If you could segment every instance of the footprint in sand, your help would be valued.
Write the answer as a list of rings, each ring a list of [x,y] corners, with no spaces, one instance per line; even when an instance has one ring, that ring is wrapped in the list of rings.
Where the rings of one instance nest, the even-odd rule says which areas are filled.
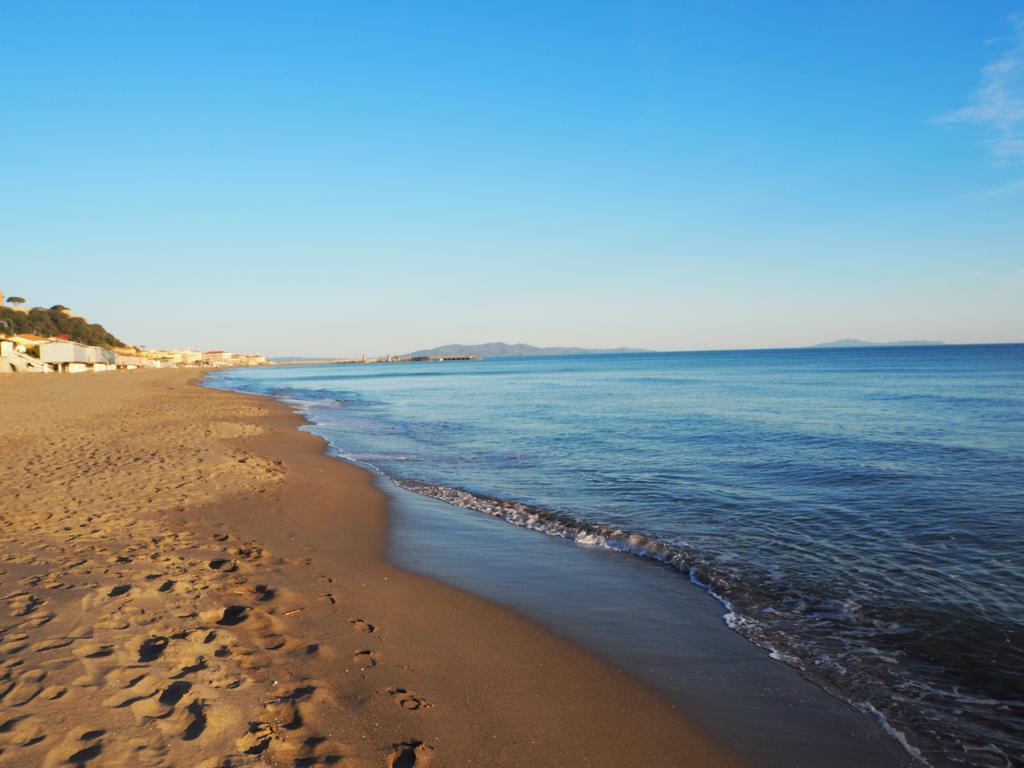
[[[262,602],[273,600],[276,596],[277,590],[269,586],[262,584],[257,584],[254,589],[256,595],[256,599]]]
[[[123,686],[123,690],[117,692],[103,701],[104,706],[111,708],[118,709],[129,707],[154,696],[160,691],[160,684],[157,679],[149,675],[144,674],[136,677],[129,681]]]
[[[250,722],[246,733],[236,741],[236,747],[246,755],[260,755],[268,749],[274,736],[274,732],[271,725],[265,722]]]
[[[318,690],[316,685],[308,684],[293,689],[269,701],[265,706],[260,720],[250,722],[246,733],[236,741],[236,749],[249,756],[262,755],[260,759],[275,764],[301,766],[335,765],[344,759],[340,746],[311,730],[303,714],[303,709]]]
[[[27,616],[35,612],[46,600],[27,593],[16,593],[5,598],[9,605],[11,615],[16,617]]]
[[[182,736],[183,741],[191,741],[199,738],[205,730],[207,725],[206,706],[203,702],[197,701],[193,701],[186,706],[185,710],[189,719]]]
[[[349,620],[353,627],[358,631],[366,633],[371,633],[375,632],[375,626],[359,618],[354,618]]]
[[[253,561],[263,558],[266,553],[261,546],[252,543],[248,543],[240,547],[229,550],[232,554],[240,559]]]
[[[51,766],[68,765],[80,768],[101,755],[103,751],[103,737],[107,732],[102,729],[91,729],[81,730],[77,729],[67,735],[61,744],[51,750],[48,755],[44,764],[47,768]]]
[[[170,719],[182,699],[192,689],[192,684],[185,681],[176,681],[159,690],[159,696],[155,697],[151,694],[143,699],[129,702],[133,712],[144,721],[161,720]]]
[[[416,739],[411,741],[395,744],[388,756],[386,764],[387,768],[412,768],[416,766],[423,768],[428,765],[433,752],[433,748]]]
[[[30,715],[22,715],[0,721],[0,740],[9,745],[19,747],[30,747],[44,740],[46,735],[39,719]]]
[[[161,694],[159,701],[162,704],[174,707],[188,691],[192,688],[192,683],[179,680],[169,685]]]
[[[40,683],[46,678],[47,674],[44,670],[32,670],[21,675],[17,682],[0,690],[0,702],[6,707],[22,707],[29,703],[41,693],[44,687]]]
[[[354,661],[363,668],[374,668],[377,664],[377,656],[372,650],[365,650],[357,651],[353,656],[353,661]]]
[[[300,709],[300,703],[308,701],[316,690],[315,686],[304,686],[295,689],[268,702],[264,709],[264,713],[268,721],[273,724],[274,729],[296,730],[302,727],[304,722]]]
[[[138,653],[138,661],[141,663],[148,663],[157,660],[163,653],[169,643],[168,638],[161,636],[155,636],[147,639],[140,645]]]
[[[248,606],[240,605],[233,605],[225,607],[221,617],[216,623],[223,626],[234,626],[240,624],[248,619],[250,610]]]
[[[410,711],[428,708],[432,705],[426,699],[410,692],[406,689],[402,688],[389,688],[386,693],[393,698],[403,709]]]

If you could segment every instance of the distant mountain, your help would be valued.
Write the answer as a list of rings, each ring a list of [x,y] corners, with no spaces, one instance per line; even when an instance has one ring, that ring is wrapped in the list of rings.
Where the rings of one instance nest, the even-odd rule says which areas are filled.
[[[461,344],[452,344],[411,352],[402,357],[462,357],[466,356],[485,357],[505,357],[604,354],[640,353],[648,350],[623,347],[611,349],[590,349],[574,347],[538,347],[526,344],[509,344],[501,342],[465,345]]]
[[[890,346],[929,346],[942,345],[945,343],[941,341],[909,340],[890,342],[878,342],[866,341],[858,339],[847,338],[834,341],[816,344],[813,348],[861,347]]]

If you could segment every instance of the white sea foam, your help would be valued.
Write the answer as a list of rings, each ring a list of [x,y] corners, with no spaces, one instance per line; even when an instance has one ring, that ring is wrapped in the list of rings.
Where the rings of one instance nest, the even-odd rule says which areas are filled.
[[[882,712],[869,703],[864,703],[860,704],[854,704],[857,708],[870,713],[876,717],[883,729],[891,736],[898,741],[914,761],[923,766],[929,766],[930,764],[924,757],[919,749],[910,744],[905,734],[891,725],[891,724]]]
[[[685,573],[691,582],[719,601],[726,610],[722,618],[727,626],[766,650],[770,658],[801,670],[807,669],[799,658],[767,643],[759,622],[740,614],[729,599],[715,590],[713,584],[700,578],[698,567],[690,563],[685,551],[636,533],[627,533],[617,528],[582,522],[568,516],[535,508],[522,503],[478,495],[448,486],[392,479],[399,487],[464,508],[498,517],[512,524],[573,541],[578,544],[631,554],[669,565]],[[869,703],[850,700],[844,697],[853,706],[876,717],[884,730],[897,741],[917,765],[928,766],[920,750],[911,744],[904,733],[891,725],[883,713]],[[826,665],[836,673],[845,674],[845,668],[831,660],[819,659],[814,666]],[[852,606],[839,605],[830,612],[836,615],[853,613]]]

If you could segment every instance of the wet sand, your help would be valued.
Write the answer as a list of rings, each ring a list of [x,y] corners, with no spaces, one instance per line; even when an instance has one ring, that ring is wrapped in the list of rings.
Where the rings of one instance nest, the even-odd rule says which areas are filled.
[[[736,766],[740,761],[655,693],[589,653],[496,605],[387,563],[387,499],[367,472],[325,456],[323,441],[298,429],[302,420],[275,401],[200,388],[194,371],[139,371],[68,376],[6,376],[0,382],[0,766],[317,766]]]

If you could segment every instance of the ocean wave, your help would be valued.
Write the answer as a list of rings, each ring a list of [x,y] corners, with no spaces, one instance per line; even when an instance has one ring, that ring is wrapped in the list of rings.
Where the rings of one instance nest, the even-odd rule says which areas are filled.
[[[670,565],[688,573],[691,567],[685,552],[669,544],[639,533],[630,533],[614,527],[585,522],[570,515],[543,509],[529,504],[478,494],[448,486],[395,478],[395,483],[401,487],[419,494],[440,500],[452,505],[488,514],[515,525],[573,541],[583,546],[595,546],[636,555]]]
[[[582,546],[595,547],[637,556],[675,569],[722,604],[724,624],[768,652],[770,657],[797,669],[805,678],[878,720],[884,730],[898,742],[914,764],[925,766],[1011,766],[1004,752],[971,737],[969,727],[963,726],[962,716],[983,717],[992,704],[1017,709],[1020,702],[981,697],[971,692],[938,684],[913,696],[893,696],[893,692],[917,685],[903,655],[889,641],[908,632],[904,625],[867,614],[857,601],[825,598],[800,591],[776,572],[766,573],[761,583],[748,572],[741,574],[725,569],[731,558],[711,557],[684,542],[668,542],[646,534],[581,520],[569,514],[446,485],[389,477],[398,487],[451,505],[495,517],[513,525],[572,541]],[[919,738],[933,747],[931,735],[938,722],[950,728],[963,727],[959,737],[963,751],[962,759],[937,758],[934,748],[927,751],[914,741]]]

